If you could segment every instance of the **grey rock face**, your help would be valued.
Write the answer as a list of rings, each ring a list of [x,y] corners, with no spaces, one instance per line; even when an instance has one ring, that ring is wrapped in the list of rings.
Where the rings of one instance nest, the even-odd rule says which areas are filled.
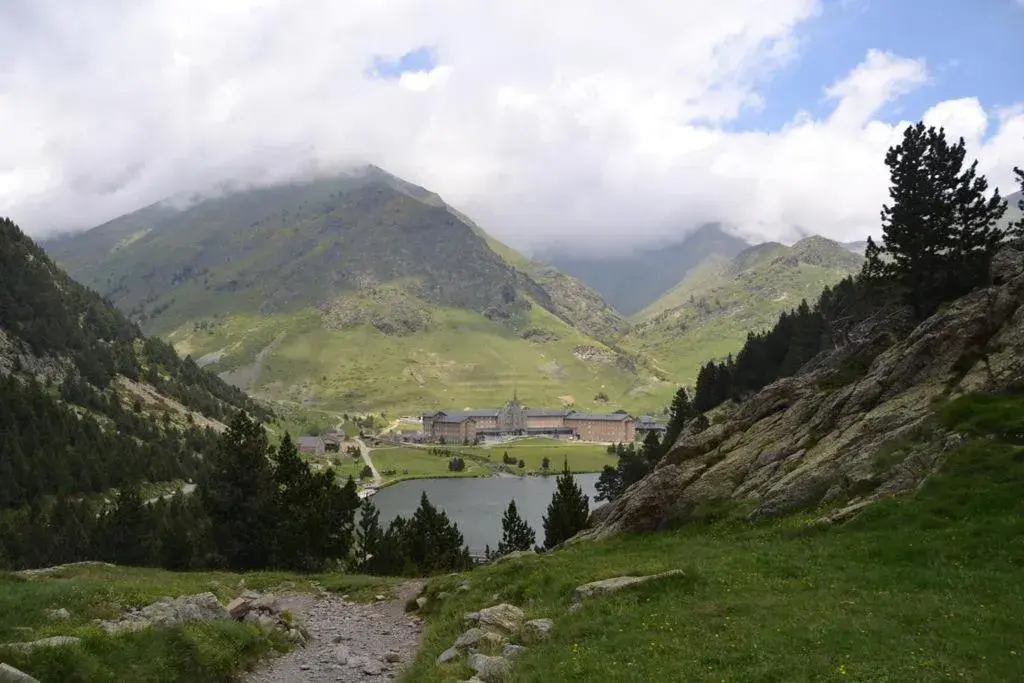
[[[991,265],[992,286],[971,293],[949,304],[916,326],[906,309],[885,310],[849,329],[834,349],[811,360],[796,375],[773,382],[740,404],[720,408],[710,424],[688,426],[653,472],[629,488],[623,496],[593,514],[594,526],[576,538],[602,538],[625,531],[651,531],[691,519],[706,503],[731,501],[749,509],[750,518],[775,516],[829,502],[840,502],[844,508],[913,489],[937,467],[950,444],[946,433],[920,433],[932,411],[932,400],[949,392],[998,391],[1024,379],[1024,250],[1006,247],[996,255]],[[924,445],[901,461],[880,470],[873,457],[887,444],[911,434]],[[851,516],[864,506],[846,510]]]
[[[506,633],[516,633],[524,620],[524,614],[521,609],[513,605],[506,603],[496,605],[480,610],[477,623],[497,629]]]
[[[76,645],[81,642],[80,638],[72,636],[53,636],[32,641],[22,642],[8,643],[0,645],[0,648],[7,648],[23,652],[28,652],[42,648],[71,646]]]
[[[437,660],[437,664],[441,665],[458,659],[461,653],[459,649],[453,646],[443,651]]]
[[[527,648],[523,646],[514,644],[506,644],[502,650],[502,657],[509,659],[513,659],[517,657],[527,650]]]

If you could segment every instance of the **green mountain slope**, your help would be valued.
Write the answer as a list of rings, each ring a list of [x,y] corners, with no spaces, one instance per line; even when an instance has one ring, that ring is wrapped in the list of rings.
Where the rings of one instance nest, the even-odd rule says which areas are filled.
[[[625,329],[625,322],[592,290],[552,269],[536,264],[491,237],[432,193],[370,166],[359,173],[289,185],[245,190],[197,202],[180,211],[163,205],[150,207],[87,232],[54,240],[49,247],[74,276],[103,292],[150,331],[168,338],[178,349],[258,395],[333,410],[373,409],[416,410],[437,406],[497,404],[518,389],[520,397],[536,405],[570,403],[586,406],[600,393],[620,404],[653,380],[634,361],[608,345]]]
[[[772,326],[780,311],[796,307],[803,298],[810,300],[818,296],[823,288],[858,270],[863,259],[840,244],[819,236],[811,236],[789,247],[776,243],[767,243],[748,248],[729,261],[713,256],[690,271],[685,279],[642,312],[641,319],[623,340],[623,347],[641,352],[672,378],[683,382],[691,382],[701,364],[714,357],[723,357],[740,349],[748,332]]]
[[[688,271],[709,257],[715,255],[731,258],[750,245],[742,239],[728,233],[715,224],[708,224],[700,228],[678,243],[639,250],[631,253],[597,256],[563,253],[545,256],[545,260],[560,271],[566,273],[593,288],[618,311],[630,317],[649,305],[683,279]]]

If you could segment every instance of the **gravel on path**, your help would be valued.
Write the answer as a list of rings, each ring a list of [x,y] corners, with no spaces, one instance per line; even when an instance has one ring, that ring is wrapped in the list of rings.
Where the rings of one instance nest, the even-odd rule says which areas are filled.
[[[392,680],[414,657],[420,641],[421,619],[405,614],[405,602],[419,593],[423,582],[412,581],[400,586],[394,599],[365,603],[352,602],[335,595],[324,595],[317,599],[295,597],[289,608],[305,622],[311,638],[306,645],[280,657],[269,661],[242,679],[246,683],[338,682],[349,683],[374,683]]]

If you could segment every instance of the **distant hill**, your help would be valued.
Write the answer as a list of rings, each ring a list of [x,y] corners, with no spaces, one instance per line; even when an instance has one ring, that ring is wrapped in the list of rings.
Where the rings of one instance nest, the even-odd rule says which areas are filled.
[[[693,232],[680,242],[655,248],[649,248],[626,254],[595,257],[570,254],[553,254],[542,257],[557,269],[574,277],[593,288],[618,311],[624,315],[631,316],[641,311],[678,283],[689,270],[711,256],[730,258],[751,245],[744,240],[726,232],[716,224],[708,224]]]
[[[863,258],[837,242],[818,236],[804,238],[790,247],[772,242],[750,247],[730,259],[712,255],[690,270],[686,277],[662,297],[641,312],[638,322],[622,343],[625,348],[632,349],[652,359],[653,363],[669,376],[684,383],[693,381],[699,366],[711,358],[721,358],[740,349],[748,332],[771,327],[780,311],[796,307],[802,299],[815,300],[824,287],[860,270]]]
[[[271,417],[268,410],[189,359],[182,360],[166,342],[144,336],[138,327],[101,297],[68,277],[32,239],[10,220],[0,219],[0,364],[0,510],[37,502],[54,494],[100,494],[112,489],[195,477],[199,464],[196,453],[211,445],[212,434],[207,427],[217,430],[240,408],[266,420]]]
[[[146,329],[161,335],[230,381],[258,395],[321,408],[342,410],[413,409],[457,405],[495,405],[515,392],[535,405],[590,404],[599,393],[621,403],[655,379],[633,359],[612,346],[628,325],[595,291],[554,269],[532,261],[495,240],[435,194],[372,166],[350,174],[270,187],[252,188],[196,200],[180,209],[167,204],[152,206],[83,233],[57,238],[47,246],[75,277],[105,294]]]

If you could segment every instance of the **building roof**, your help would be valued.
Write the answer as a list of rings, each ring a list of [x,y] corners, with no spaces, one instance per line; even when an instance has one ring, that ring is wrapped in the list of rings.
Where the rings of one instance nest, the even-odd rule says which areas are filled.
[[[621,421],[629,419],[633,419],[628,414],[624,413],[603,414],[587,413],[571,413],[565,416],[565,420],[580,420],[603,421]]]
[[[638,417],[636,421],[638,426],[648,426],[656,428],[664,425],[655,418],[651,416],[647,415],[643,415]]]
[[[451,414],[443,413],[439,413],[434,422],[445,423],[454,423],[456,424],[468,421],[475,421],[474,416],[464,413],[455,413]]]
[[[301,436],[299,439],[299,444],[298,444],[300,448],[311,448],[316,449],[322,441],[321,437],[317,436]]]
[[[568,414],[568,411],[564,409],[526,409],[525,413],[527,417],[562,417]]]

